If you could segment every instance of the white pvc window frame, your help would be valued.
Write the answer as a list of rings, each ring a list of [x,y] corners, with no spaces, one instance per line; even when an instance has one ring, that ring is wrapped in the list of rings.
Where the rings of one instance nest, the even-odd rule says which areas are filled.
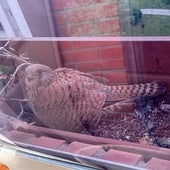
[[[11,12],[19,28],[20,33],[21,31],[22,37],[26,37],[29,38],[33,37],[28,25],[23,14],[21,9],[17,0],[6,0],[9,6]],[[14,32],[9,20],[8,19],[4,12],[4,11],[0,5],[0,21],[2,24],[8,37],[16,37],[15,32]]]
[[[4,34],[5,38],[7,36],[11,37],[15,37],[14,31],[13,30],[8,20],[8,19],[5,14],[0,4],[0,21],[4,29],[3,33],[4,32],[3,36]]]

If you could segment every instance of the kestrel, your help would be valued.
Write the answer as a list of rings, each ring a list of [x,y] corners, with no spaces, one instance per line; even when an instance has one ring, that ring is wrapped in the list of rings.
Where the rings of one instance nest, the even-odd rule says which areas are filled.
[[[30,107],[40,120],[47,126],[51,128],[63,130],[76,132],[80,132],[85,129],[85,124],[90,126],[98,123],[101,117],[102,111],[106,102],[111,101],[120,101],[138,97],[143,96],[151,96],[165,92],[165,87],[158,83],[151,83],[132,85],[126,85],[108,86],[103,83],[103,78],[86,73],[81,72],[70,68],[58,68],[54,70],[47,66],[39,64],[33,64],[25,68],[25,80],[27,95],[29,102]]]

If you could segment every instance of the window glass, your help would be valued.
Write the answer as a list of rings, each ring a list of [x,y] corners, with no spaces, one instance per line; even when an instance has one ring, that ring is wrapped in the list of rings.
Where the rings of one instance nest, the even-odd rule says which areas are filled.
[[[106,169],[130,169],[153,168],[154,160],[169,161],[170,117],[170,67],[170,0],[129,0],[125,1],[119,0],[34,0],[34,2],[26,0],[0,0],[0,155],[6,154],[4,157],[0,156],[0,163],[5,164],[12,168],[18,160],[25,161],[29,158],[38,166],[46,167],[44,163],[51,164],[52,169],[54,165],[74,169],[96,169],[104,167]],[[7,150],[18,151],[9,159],[5,159],[9,156]],[[158,149],[163,152],[153,155]],[[135,158],[131,160],[126,158]],[[14,161],[10,161],[13,157]]]
[[[170,14],[169,10],[170,6],[170,2],[167,0],[153,0],[149,1],[143,0],[145,1],[140,1],[130,0],[129,3],[130,9],[130,13],[132,29],[132,35],[137,36],[168,36],[170,33],[170,27],[169,23],[170,19]]]

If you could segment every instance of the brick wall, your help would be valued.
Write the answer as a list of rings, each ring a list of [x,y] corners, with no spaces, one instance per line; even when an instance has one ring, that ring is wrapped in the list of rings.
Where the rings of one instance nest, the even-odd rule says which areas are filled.
[[[56,36],[63,37],[94,36],[120,36],[120,26],[118,12],[118,0],[51,0],[51,9],[53,16],[55,29],[56,31]],[[120,42],[92,41],[60,41],[58,44],[60,56],[62,60],[63,66],[69,67],[77,69],[81,71],[88,72],[108,78],[110,80],[109,84],[122,84],[127,83],[127,78],[122,44]]]
[[[124,57],[123,50],[123,48],[121,42],[115,41],[63,41],[59,41],[58,45],[60,56],[62,60],[63,66],[64,66],[77,69],[81,71],[88,72],[105,77],[109,79],[109,84],[122,84],[127,83],[127,76]]]
[[[53,16],[56,33],[56,35],[61,37],[72,36],[119,36],[120,34],[120,26],[118,12],[118,0],[51,0],[51,5]]]

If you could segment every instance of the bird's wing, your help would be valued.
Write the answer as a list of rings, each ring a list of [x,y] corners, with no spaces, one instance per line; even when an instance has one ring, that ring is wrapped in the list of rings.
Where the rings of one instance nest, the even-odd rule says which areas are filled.
[[[84,76],[84,74],[81,74],[81,72],[66,69],[62,68],[64,71],[63,70],[62,74],[57,74],[60,73],[55,71],[51,73],[52,77],[50,85],[49,84],[48,88],[52,88],[55,90],[59,90],[60,88],[61,93],[67,93],[66,97],[67,99],[71,97],[77,98],[81,101],[85,101],[92,100],[94,104],[95,103],[97,103],[101,108],[101,106],[105,100],[105,94],[102,92],[94,90],[94,88],[89,88],[88,81],[89,83],[90,84],[95,84],[95,80],[94,83],[93,82],[93,80],[89,77]],[[101,101],[97,101],[96,96],[100,96],[102,97],[98,99]],[[96,87],[98,85],[97,83]]]
[[[87,81],[87,77],[84,76],[80,74],[73,72],[65,72],[66,70],[61,74],[57,74],[60,72],[55,71],[53,72],[51,78],[52,76],[51,82],[45,91],[49,97],[47,100],[52,100],[51,104],[52,103],[56,103],[57,100],[59,104],[58,104],[61,108],[61,112],[67,112],[67,111],[72,114],[77,114],[82,122],[83,123],[84,122],[90,124],[93,122],[97,121],[99,119],[100,115],[98,115],[99,110],[103,107],[106,98],[106,94],[102,92],[97,91],[93,89],[87,88],[85,84],[83,83]],[[63,110],[66,109],[65,111]]]
[[[57,72],[64,72],[68,74],[74,74],[82,76],[87,77],[94,80],[104,84],[108,83],[110,81],[108,79],[101,76],[96,75],[88,73],[86,73],[70,68],[63,67],[61,68],[56,69]]]
[[[106,78],[99,76],[86,73],[80,72],[80,76],[81,75],[88,77],[97,81],[103,84],[105,84],[109,82],[110,81]]]

